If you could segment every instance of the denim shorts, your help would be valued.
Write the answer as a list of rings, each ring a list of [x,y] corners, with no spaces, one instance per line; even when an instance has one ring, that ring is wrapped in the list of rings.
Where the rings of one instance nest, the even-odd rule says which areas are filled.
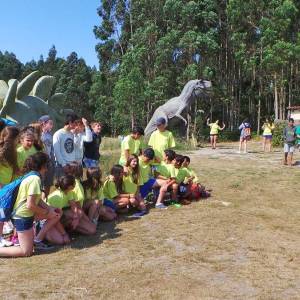
[[[151,192],[153,187],[156,182],[156,179],[154,178],[150,178],[148,181],[141,186],[140,187],[140,193],[142,197],[142,198],[146,198],[149,193]]]
[[[103,201],[103,205],[107,207],[109,207],[115,211],[116,211],[116,206],[113,202],[113,201],[108,199],[104,199]]]
[[[33,227],[34,217],[21,217],[23,218],[18,218],[12,219],[12,222],[15,227],[17,232],[22,232],[31,229]]]
[[[285,143],[284,146],[284,152],[287,153],[293,153],[295,149],[294,145],[289,144]]]
[[[98,168],[99,166],[99,162],[100,161],[91,159],[85,158],[84,157],[83,162],[84,166],[87,168]]]

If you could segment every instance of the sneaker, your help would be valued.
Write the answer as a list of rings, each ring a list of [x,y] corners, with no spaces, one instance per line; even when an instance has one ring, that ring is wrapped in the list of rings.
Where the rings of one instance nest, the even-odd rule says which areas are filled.
[[[19,241],[17,236],[12,236],[11,241],[14,245],[15,246],[19,246],[19,244],[20,246]]]
[[[148,213],[147,210],[143,210],[141,211],[140,211],[136,213],[133,214],[132,217],[141,217],[147,214]]]
[[[157,205],[156,203],[155,208],[162,209],[167,209],[167,206],[166,206],[162,203],[158,204]]]
[[[1,236],[0,239],[0,248],[4,247],[8,247],[13,246],[13,243],[10,241],[8,241]]]
[[[36,250],[51,250],[55,247],[50,245],[49,245],[45,243],[42,241],[36,241],[35,239],[34,244],[35,251]]]

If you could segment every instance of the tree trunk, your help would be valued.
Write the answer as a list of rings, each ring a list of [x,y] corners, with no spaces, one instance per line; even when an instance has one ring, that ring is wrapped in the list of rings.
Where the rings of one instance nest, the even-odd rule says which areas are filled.
[[[278,95],[277,80],[277,76],[278,75],[274,74],[274,106],[275,120],[278,120],[279,119],[278,110]]]

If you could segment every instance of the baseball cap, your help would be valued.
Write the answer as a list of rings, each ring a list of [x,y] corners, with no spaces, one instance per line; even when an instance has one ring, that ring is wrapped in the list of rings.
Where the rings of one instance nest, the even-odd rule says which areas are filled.
[[[51,117],[48,115],[44,115],[40,117],[38,121],[41,123],[45,123],[49,121],[50,119],[51,121]]]
[[[157,119],[156,122],[156,126],[165,125],[166,123],[166,119],[162,117],[161,117]]]

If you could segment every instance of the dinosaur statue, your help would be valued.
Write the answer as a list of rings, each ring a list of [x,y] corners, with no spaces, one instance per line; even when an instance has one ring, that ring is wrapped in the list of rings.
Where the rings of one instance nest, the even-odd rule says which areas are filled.
[[[52,76],[40,76],[39,71],[35,71],[26,76],[20,83],[15,79],[10,79],[7,84],[4,80],[0,80],[0,117],[7,118],[16,122],[20,125],[26,125],[39,119],[39,117],[46,114],[51,116],[55,123],[56,127],[62,126],[64,119],[64,111],[62,106],[64,101],[64,94],[60,93],[52,95],[51,94],[52,89],[56,79]]]
[[[175,117],[180,118],[187,126],[187,121],[183,118],[181,114],[191,103],[194,98],[200,95],[205,92],[203,90],[207,89],[211,87],[211,82],[200,79],[198,80],[190,80],[184,87],[180,95],[169,100],[164,104],[160,106],[156,109],[145,130],[145,136],[149,136],[156,128],[156,120],[160,117],[165,118],[168,124],[168,119]]]

